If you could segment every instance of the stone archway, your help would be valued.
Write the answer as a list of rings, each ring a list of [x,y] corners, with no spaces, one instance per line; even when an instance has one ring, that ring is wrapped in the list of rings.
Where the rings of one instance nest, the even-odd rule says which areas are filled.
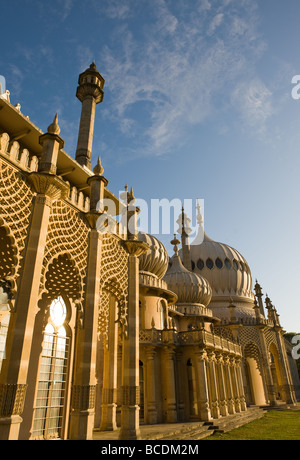
[[[276,395],[276,399],[280,400],[284,400],[284,395],[281,390],[283,384],[282,380],[281,369],[279,354],[276,345],[272,342],[269,348],[270,360],[270,364],[273,381],[275,391]]]
[[[256,344],[252,343],[248,343],[244,349],[244,353],[245,373],[247,381],[247,393],[248,404],[261,405],[267,405],[261,362],[259,350]]]

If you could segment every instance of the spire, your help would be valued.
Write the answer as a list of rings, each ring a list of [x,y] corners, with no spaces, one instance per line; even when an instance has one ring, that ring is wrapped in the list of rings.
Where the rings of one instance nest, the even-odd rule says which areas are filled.
[[[46,133],[39,137],[39,142],[42,147],[41,157],[39,162],[38,171],[44,173],[52,174],[56,174],[57,168],[57,162],[59,150],[64,147],[64,140],[59,136],[60,130],[58,123],[58,117],[57,112],[54,117],[53,121],[49,126]]]
[[[53,134],[59,135],[60,133],[60,128],[58,124],[58,115],[57,112],[53,120],[53,121],[49,126],[47,130],[48,133]]]
[[[254,288],[256,296],[258,300],[258,302],[260,313],[260,315],[261,313],[264,317],[265,315],[262,298],[263,295],[261,287],[256,278],[256,282]]]
[[[89,177],[87,182],[90,187],[90,209],[91,213],[104,212],[103,205],[104,193],[105,188],[108,184],[108,180],[103,176],[104,169],[101,164],[100,156],[98,156],[97,163],[93,169],[94,176]]]
[[[184,267],[188,269],[188,270],[192,270],[191,259],[190,248],[189,237],[189,233],[191,233],[190,224],[191,220],[188,217],[184,212],[184,208],[182,205],[182,212],[177,221],[179,225],[179,227],[178,231],[181,235],[182,239],[182,253],[183,263]]]
[[[104,170],[104,169],[101,164],[101,160],[99,155],[98,157],[97,163],[96,165],[93,169],[94,174],[99,176],[103,174]]]
[[[178,251],[179,253],[178,246],[180,244],[180,240],[177,239],[176,234],[174,234],[174,238],[171,242],[171,243],[174,247],[174,252],[177,257],[178,255]]]
[[[197,199],[196,203],[196,218],[198,226],[198,230],[197,234],[195,238],[192,242],[191,244],[194,245],[201,245],[205,238],[209,240],[204,231],[203,222],[203,216],[201,212],[201,207],[199,201],[199,199]]]

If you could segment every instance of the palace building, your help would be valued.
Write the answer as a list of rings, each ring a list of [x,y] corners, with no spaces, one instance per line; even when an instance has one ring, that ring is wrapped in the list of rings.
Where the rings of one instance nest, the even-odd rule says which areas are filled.
[[[178,221],[180,240],[170,235],[175,253],[169,256],[163,244],[154,236],[137,231],[137,213],[133,191],[126,188],[121,198],[110,192],[100,159],[92,166],[92,146],[96,105],[102,102],[104,94],[104,80],[94,63],[79,76],[77,95],[82,104],[76,153],[74,158],[65,152],[57,115],[44,133],[22,114],[19,104],[12,106],[8,90],[0,97],[0,413],[0,440],[56,439],[92,440],[94,432],[119,430],[119,440],[140,439],[140,425],[197,421],[209,422],[247,411],[253,406],[275,406],[281,401],[294,406],[300,397],[299,377],[276,310],[268,296],[264,300],[261,286],[253,281],[248,263],[238,251],[225,244],[213,241],[203,231],[201,212],[198,206],[198,234],[194,242],[189,242],[189,220],[183,209]],[[107,215],[103,200],[111,200],[116,215]]]

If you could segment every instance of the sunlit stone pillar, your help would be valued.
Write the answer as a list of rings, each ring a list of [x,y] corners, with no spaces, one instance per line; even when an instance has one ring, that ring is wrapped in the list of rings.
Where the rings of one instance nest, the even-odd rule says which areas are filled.
[[[224,416],[228,416],[227,397],[225,383],[224,369],[223,368],[224,365],[222,353],[216,353],[216,370],[219,393],[220,413],[220,415]]]
[[[226,386],[227,401],[227,405],[229,414],[234,414],[236,413],[234,401],[234,397],[233,390],[231,374],[230,369],[230,359],[228,355],[223,356],[224,366],[224,374]]]
[[[163,380],[162,384],[163,384],[164,403],[164,411],[166,415],[165,420],[166,423],[174,423],[177,421],[176,398],[175,375],[174,361],[175,357],[175,351],[173,347],[164,347],[162,357],[163,363],[162,370]]]
[[[202,421],[210,421],[212,418],[209,402],[209,393],[208,386],[207,369],[206,365],[207,357],[205,349],[197,349],[194,353],[195,357],[196,384],[197,386],[198,411],[199,416]]]
[[[219,400],[217,381],[215,363],[216,363],[215,354],[212,350],[208,350],[207,354],[208,360],[207,362],[208,366],[208,374],[210,379],[211,399],[211,414],[213,418],[217,419],[220,417]]]
[[[100,430],[105,431],[113,431],[117,429],[116,417],[117,397],[117,352],[118,334],[117,311],[117,303],[115,297],[111,294],[109,305],[109,327],[108,342],[105,346],[104,355],[104,370],[103,372],[104,378],[102,394],[102,412]]]
[[[235,411],[237,412],[241,412],[241,405],[239,395],[238,381],[237,380],[236,369],[235,358],[231,356],[230,359],[230,367],[229,367],[231,375],[232,383],[233,394],[235,407]]]
[[[156,355],[156,351],[155,347],[147,347],[145,351],[146,355],[146,381],[147,403],[147,423],[151,425],[157,423],[157,416],[156,395],[156,387],[155,383],[156,377],[155,363]]]

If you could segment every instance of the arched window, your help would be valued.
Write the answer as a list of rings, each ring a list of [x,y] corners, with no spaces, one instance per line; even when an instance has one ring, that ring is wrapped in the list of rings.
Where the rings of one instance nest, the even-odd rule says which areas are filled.
[[[211,271],[213,269],[214,265],[214,263],[212,259],[208,258],[206,262],[207,269],[208,267]]]
[[[61,437],[61,430],[63,426],[64,406],[67,382],[67,368],[69,348],[69,340],[64,326],[67,314],[67,309],[62,297],[59,297],[50,304],[50,314],[48,323],[44,331],[44,336],[40,367],[40,371],[35,406],[35,412],[33,428],[33,437],[37,437],[46,439],[57,438]]]
[[[202,259],[199,259],[197,262],[197,267],[200,271],[201,270],[204,268],[204,263]]]
[[[165,311],[165,307],[164,302],[160,300],[158,305],[159,319],[159,325],[158,329],[164,329]]]
[[[2,279],[0,282],[0,370],[1,372],[2,363],[6,356],[5,352],[6,350],[6,345],[8,330],[10,319],[10,312],[9,301],[11,298],[10,283]]]

